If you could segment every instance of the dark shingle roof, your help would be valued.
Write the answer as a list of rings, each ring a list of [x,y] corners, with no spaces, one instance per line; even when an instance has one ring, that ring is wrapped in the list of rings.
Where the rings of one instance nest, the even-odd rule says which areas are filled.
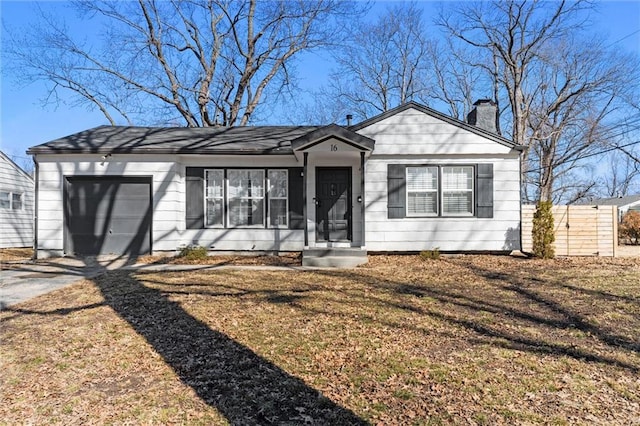
[[[224,128],[186,128],[182,127],[168,128],[109,126],[100,126],[32,147],[27,152],[31,154],[80,153],[138,153],[183,154],[195,153],[210,154],[292,154],[290,141],[319,128],[318,126],[259,126]]]

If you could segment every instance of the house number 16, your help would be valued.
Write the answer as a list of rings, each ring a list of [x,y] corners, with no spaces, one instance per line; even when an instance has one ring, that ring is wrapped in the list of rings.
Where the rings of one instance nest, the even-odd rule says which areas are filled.
[[[338,151],[338,146],[335,144],[331,144],[330,146],[330,150],[333,151]]]

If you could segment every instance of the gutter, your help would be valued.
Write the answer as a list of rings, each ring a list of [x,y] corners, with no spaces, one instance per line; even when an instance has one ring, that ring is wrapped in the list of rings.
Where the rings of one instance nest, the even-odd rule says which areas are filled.
[[[41,154],[46,155],[77,154],[150,154],[195,155],[293,155],[293,151],[290,147],[270,149],[231,149],[209,150],[205,149],[199,150],[187,150],[167,148],[136,148],[134,149],[102,147],[90,149],[66,148],[53,148],[43,147],[41,148],[35,147],[28,150],[27,153],[32,155]]]

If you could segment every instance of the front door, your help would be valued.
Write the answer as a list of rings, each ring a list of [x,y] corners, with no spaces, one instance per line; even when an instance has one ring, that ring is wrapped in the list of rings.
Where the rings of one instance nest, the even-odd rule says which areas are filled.
[[[351,168],[316,168],[316,193],[315,202],[316,206],[317,238],[318,241],[347,241],[351,239]]]

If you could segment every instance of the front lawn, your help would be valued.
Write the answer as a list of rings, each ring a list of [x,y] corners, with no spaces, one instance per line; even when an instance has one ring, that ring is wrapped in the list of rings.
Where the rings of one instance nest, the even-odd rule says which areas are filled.
[[[160,273],[111,272],[0,312],[0,423],[17,424],[341,424],[640,424],[640,259],[589,259],[529,260],[489,256],[465,256],[424,261],[417,256],[371,256],[369,265],[351,270],[284,271],[225,270]]]

